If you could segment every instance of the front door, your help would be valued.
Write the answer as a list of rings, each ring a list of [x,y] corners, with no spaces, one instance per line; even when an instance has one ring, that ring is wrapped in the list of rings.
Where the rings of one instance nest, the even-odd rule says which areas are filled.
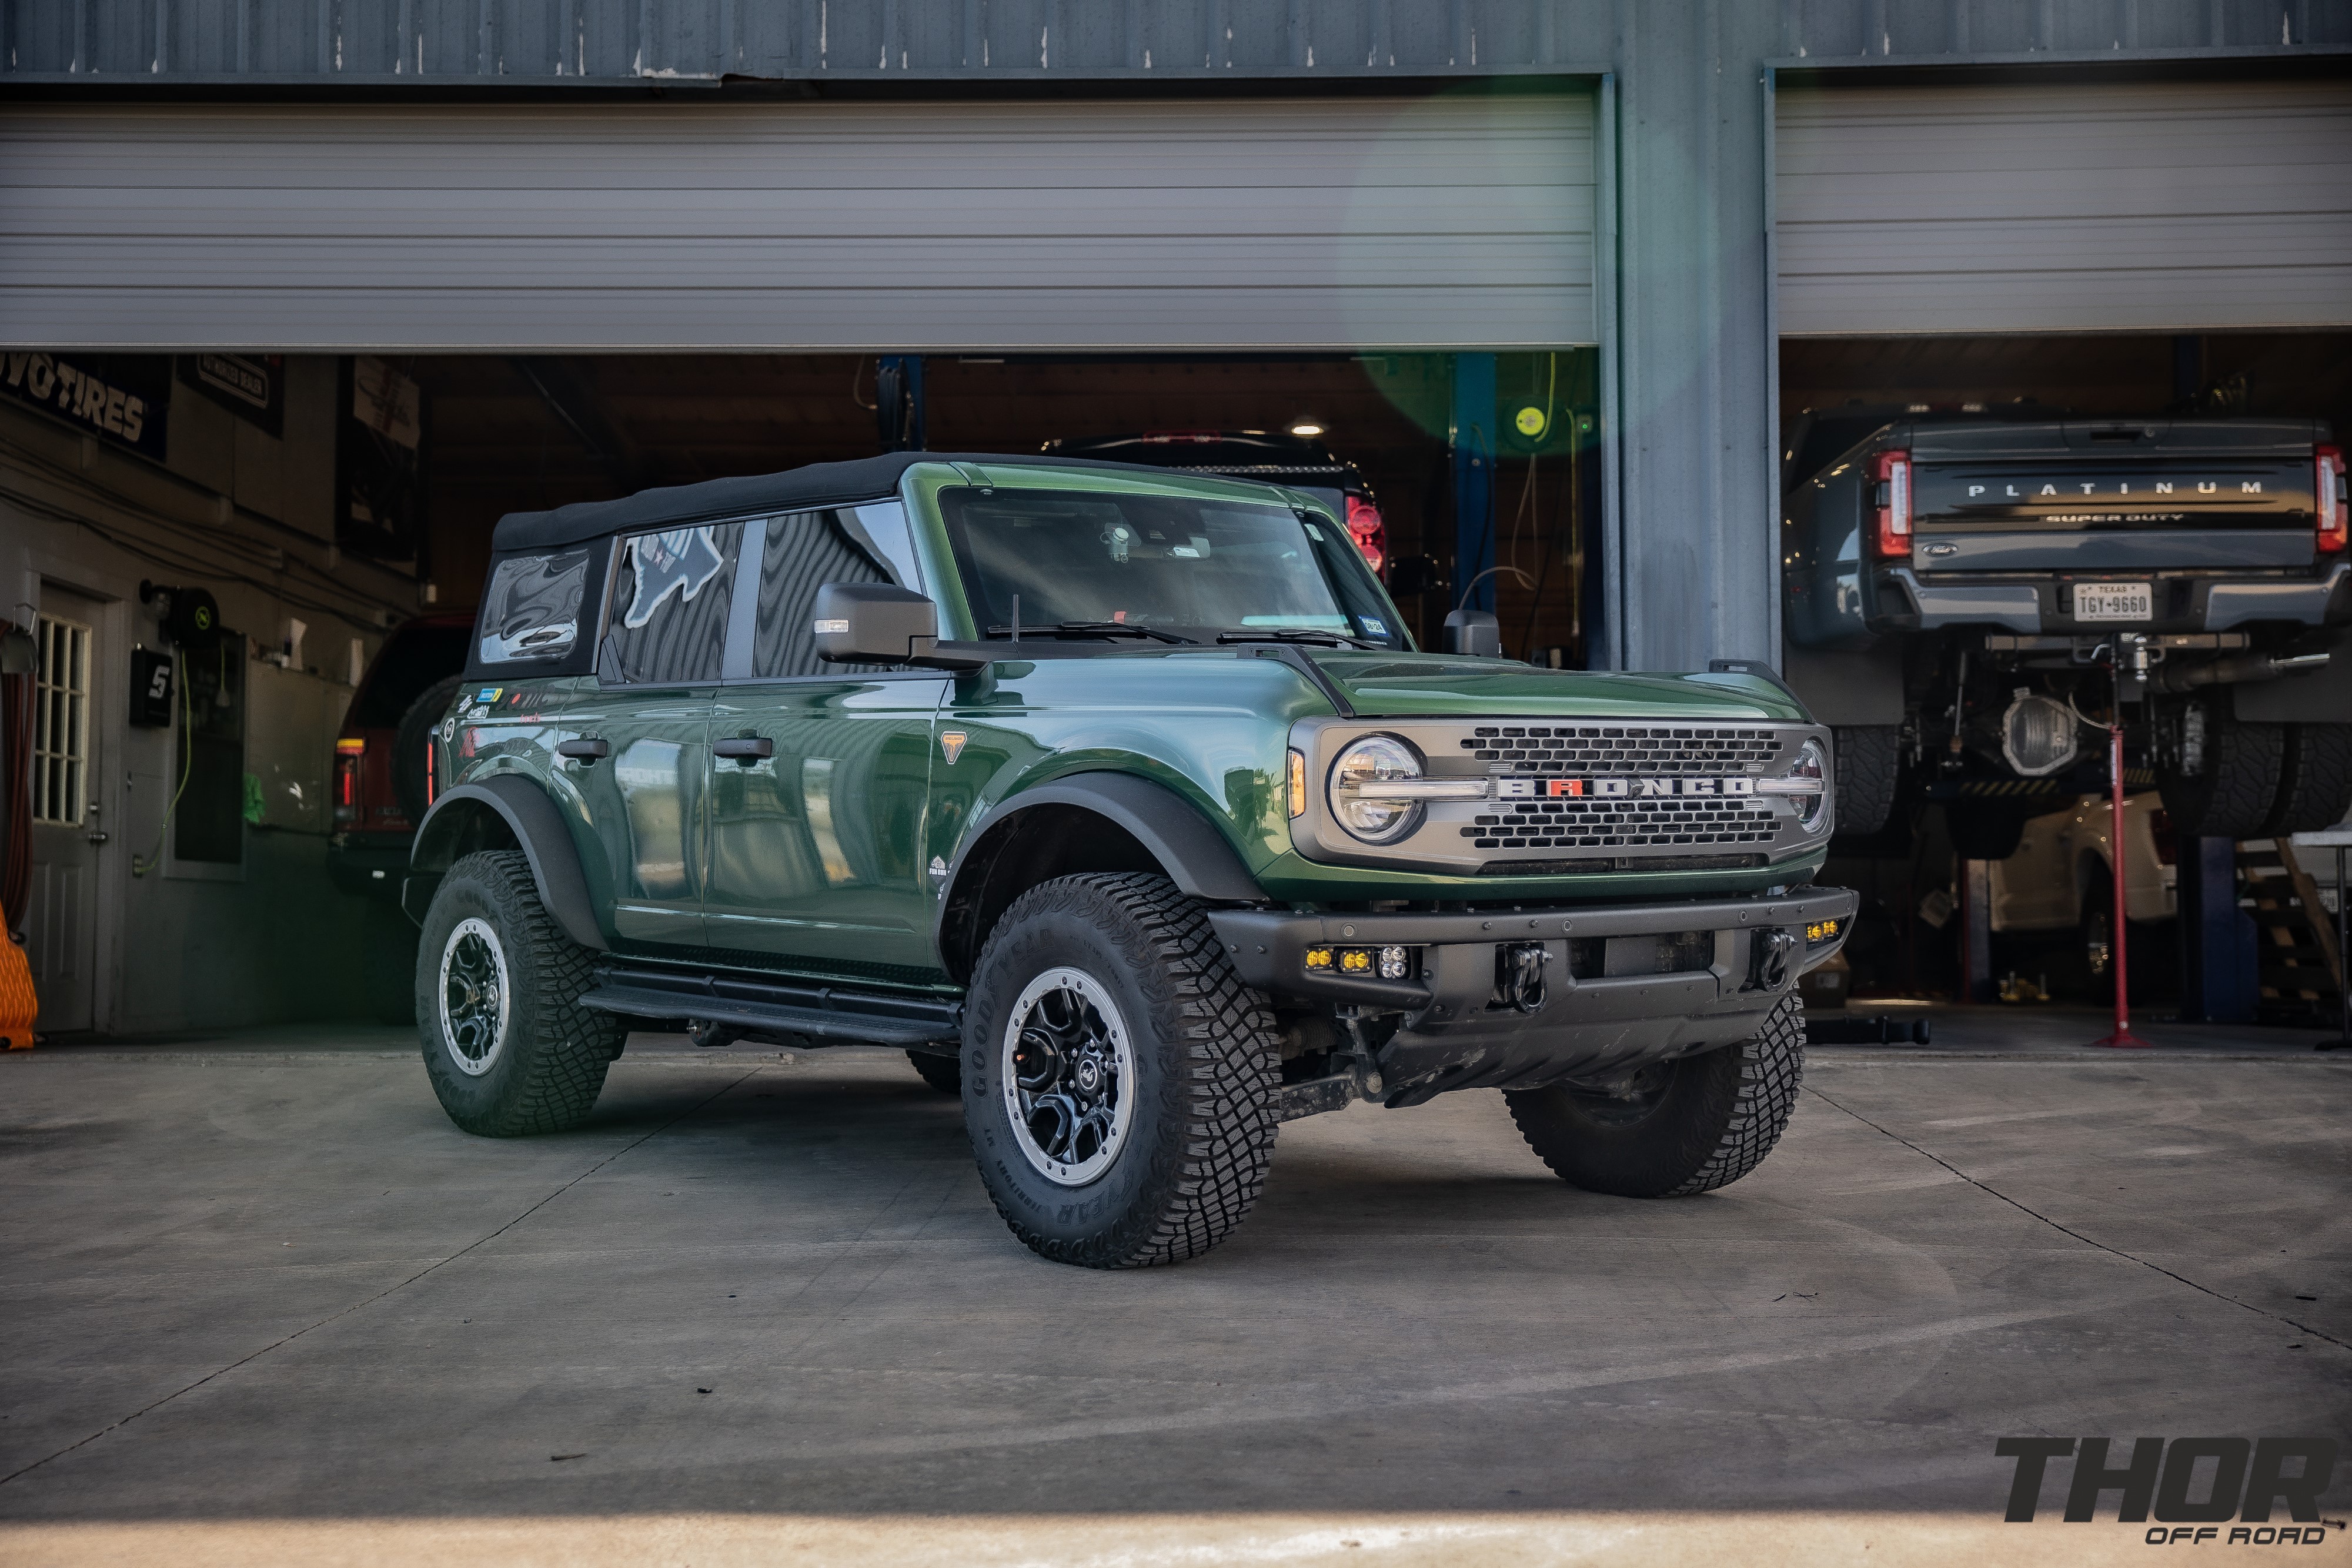
[[[43,1034],[89,1030],[96,1024],[99,886],[112,829],[103,810],[105,761],[100,742],[100,694],[114,694],[100,634],[105,609],[98,601],[45,583],[35,630],[37,649],[32,759],[32,870],[27,927],[28,959],[39,1005],[37,1028]]]
[[[890,984],[924,985],[940,979],[930,937],[931,892],[920,856],[932,747],[932,720],[950,684],[946,676],[824,665],[816,661],[811,619],[816,591],[824,582],[890,580],[916,587],[896,506],[790,515],[752,526],[762,538],[747,677],[722,686],[711,711],[711,874],[705,905],[709,942],[788,969],[800,966]]]

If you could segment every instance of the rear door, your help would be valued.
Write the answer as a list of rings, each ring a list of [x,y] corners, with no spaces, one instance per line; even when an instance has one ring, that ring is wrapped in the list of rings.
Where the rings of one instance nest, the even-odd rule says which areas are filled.
[[[737,603],[730,674],[712,707],[709,796],[712,825],[707,922],[709,944],[788,968],[798,966],[895,984],[923,985],[939,979],[930,937],[932,889],[920,858],[935,716],[951,682],[935,674],[823,664],[816,660],[811,619],[817,588],[829,581],[887,581],[923,591],[902,508],[896,502],[786,515],[752,525],[744,548],[758,562],[742,579],[751,596]]]
[[[705,796],[710,706],[718,691],[744,525],[733,522],[653,531],[618,539],[593,682],[584,683],[562,712],[563,736],[576,746],[603,747],[602,756],[574,756],[561,763],[577,795],[592,843],[583,861],[600,907],[608,910],[613,935],[625,944],[668,946],[701,946],[708,823]]]

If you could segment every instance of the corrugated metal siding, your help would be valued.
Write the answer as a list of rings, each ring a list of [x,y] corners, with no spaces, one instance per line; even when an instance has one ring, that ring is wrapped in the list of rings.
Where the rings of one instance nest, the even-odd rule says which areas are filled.
[[[1294,100],[358,108],[16,107],[0,110],[0,336],[18,344],[304,350],[907,350],[1499,348],[1594,341],[1592,101],[1580,96]]]
[[[1780,97],[1776,148],[1780,325],[1785,334],[2220,329],[2352,324],[2352,85],[2338,81],[1834,89]]]
[[[1518,69],[1605,60],[1646,0],[75,0],[0,6],[0,74],[170,79],[235,75],[258,78],[708,80],[727,73],[788,79],[904,75],[1109,77],[1244,72],[1312,75]],[[2352,44],[2352,9],[2336,0],[1737,0],[1776,27],[1785,58],[1914,60],[1999,55],[2321,46]]]

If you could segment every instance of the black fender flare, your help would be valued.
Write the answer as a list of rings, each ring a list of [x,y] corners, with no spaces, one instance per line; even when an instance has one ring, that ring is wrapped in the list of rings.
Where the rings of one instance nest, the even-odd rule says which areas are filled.
[[[1068,775],[1006,797],[969,825],[940,889],[933,916],[933,945],[946,967],[947,923],[973,852],[999,829],[1032,809],[1069,805],[1098,814],[1132,836],[1186,894],[1217,904],[1263,904],[1268,899],[1233,845],[1196,806],[1164,786],[1133,775],[1111,771],[1090,771]]]
[[[593,950],[607,950],[572,837],[558,809],[536,782],[513,775],[499,775],[441,790],[417,831],[411,849],[411,875],[404,884],[402,907],[420,924],[432,890],[455,859],[462,822],[472,813],[486,809],[504,821],[528,862],[541,901],[571,939]]]

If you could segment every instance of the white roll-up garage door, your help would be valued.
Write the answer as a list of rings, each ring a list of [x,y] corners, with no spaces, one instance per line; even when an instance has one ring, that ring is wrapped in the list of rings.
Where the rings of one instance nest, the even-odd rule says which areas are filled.
[[[1775,195],[1780,330],[1789,335],[2237,329],[2352,324],[2352,84],[2341,80],[1827,89],[1781,93],[1777,110]]]
[[[1592,99],[1583,96],[1015,103],[768,104],[462,108],[15,106],[0,110],[0,337],[16,346],[309,350],[1319,350],[1547,346],[1594,342]]]

